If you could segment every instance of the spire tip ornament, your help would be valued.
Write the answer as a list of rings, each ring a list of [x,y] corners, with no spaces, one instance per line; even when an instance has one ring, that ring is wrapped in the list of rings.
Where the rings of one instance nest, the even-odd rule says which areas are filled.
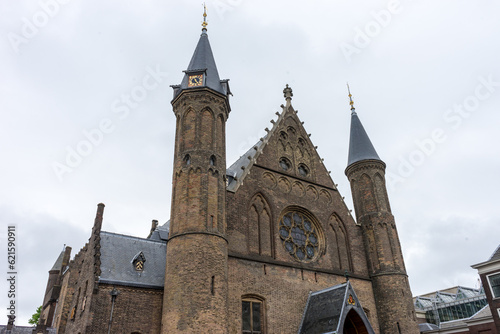
[[[206,28],[208,24],[206,21],[207,14],[206,11],[206,7],[205,3],[203,4],[204,8],[203,20],[202,27],[202,31],[205,32],[207,31],[207,28]]]
[[[350,94],[348,94],[350,101],[349,105],[350,103],[351,108],[350,108],[352,113],[355,113],[355,109],[353,100],[352,99],[352,94],[351,94],[349,85],[347,82],[348,93]]]
[[[291,104],[292,97],[293,95],[292,90],[287,83],[286,86],[284,90],[283,89],[284,96],[286,100],[286,107],[289,107]]]

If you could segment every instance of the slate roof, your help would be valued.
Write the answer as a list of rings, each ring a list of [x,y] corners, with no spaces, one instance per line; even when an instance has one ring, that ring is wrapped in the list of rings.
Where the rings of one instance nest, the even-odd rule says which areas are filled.
[[[324,333],[336,331],[339,323],[342,312],[344,299],[346,291],[346,283],[333,288],[314,293],[310,295],[307,303],[303,321],[299,333]]]
[[[500,244],[490,258],[489,261],[493,261],[498,260],[500,259]]]
[[[51,271],[60,271],[62,268],[62,264],[65,252],[65,250],[64,248],[55,262],[53,266],[50,270]]]
[[[355,111],[353,111],[351,115],[350,141],[349,145],[348,166],[356,162],[364,160],[381,160],[378,155],[367,134],[360,120]]]
[[[246,175],[245,171],[249,169],[250,165],[254,162],[259,152],[261,152],[261,149],[264,145],[264,140],[261,140],[250,148],[250,149],[233,163],[226,171],[226,176],[228,177],[228,181],[227,190],[234,192],[239,184],[243,181],[244,175]]]
[[[350,283],[347,282],[342,284],[326,289],[312,293],[310,293],[305,309],[300,327],[298,333],[303,334],[342,333],[345,319],[350,310],[355,309],[363,320],[367,328],[369,334],[375,334],[364,312]],[[349,294],[354,298],[354,305],[347,303]]]
[[[151,235],[148,239],[158,241],[165,241],[165,243],[168,239],[170,223],[170,220],[163,225],[159,226],[153,231]]]
[[[166,243],[163,241],[152,240],[118,234],[103,231],[100,233],[101,243],[101,275],[99,278],[99,282],[103,283],[152,288],[163,288],[164,284],[164,279],[166,256]],[[133,260],[141,251],[146,259],[143,271],[136,271],[132,263]]]
[[[210,45],[206,31],[207,30],[203,30],[193,55],[180,85],[172,86],[174,89],[174,99],[179,95],[182,90],[188,89],[188,79],[189,75],[205,73],[205,76],[203,86],[211,89],[224,95],[230,94],[228,80],[220,80],[215,61]]]

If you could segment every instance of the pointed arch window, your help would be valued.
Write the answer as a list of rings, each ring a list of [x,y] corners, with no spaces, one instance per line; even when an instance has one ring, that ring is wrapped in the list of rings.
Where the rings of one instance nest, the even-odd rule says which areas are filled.
[[[87,297],[88,281],[88,279],[85,284],[84,292],[83,297],[82,306],[81,308],[82,314],[85,309]]]
[[[272,237],[273,239],[271,223],[272,222],[270,205],[266,200],[263,195],[259,193],[254,196],[250,204],[248,212],[248,220],[249,218],[248,231],[249,235],[248,242],[249,251],[260,255],[269,256],[273,256]]]
[[[185,165],[188,166],[191,164],[191,158],[189,154],[186,154],[183,160],[184,160]]]
[[[264,302],[262,299],[254,297],[243,297],[242,300],[242,334],[265,334],[265,311]]]

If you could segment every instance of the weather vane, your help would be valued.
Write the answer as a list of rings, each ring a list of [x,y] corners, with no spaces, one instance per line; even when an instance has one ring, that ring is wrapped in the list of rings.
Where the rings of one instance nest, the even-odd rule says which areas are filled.
[[[355,111],[353,99],[352,101],[352,94],[351,94],[349,85],[347,82],[348,93],[349,93],[348,97],[349,95],[351,110],[354,111]]]
[[[206,22],[207,13],[206,12],[206,7],[205,3],[203,4],[204,8],[203,20],[202,27],[202,31],[206,31],[207,30],[206,26],[209,24]]]

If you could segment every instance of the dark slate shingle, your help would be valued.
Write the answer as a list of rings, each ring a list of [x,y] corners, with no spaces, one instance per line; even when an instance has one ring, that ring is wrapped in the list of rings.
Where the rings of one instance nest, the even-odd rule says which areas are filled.
[[[103,283],[137,286],[155,288],[163,288],[164,284],[164,279],[166,256],[166,242],[123,235],[103,231],[100,233],[101,241],[101,275],[98,280]],[[146,260],[143,271],[136,271],[132,262],[135,256],[142,251]]]

